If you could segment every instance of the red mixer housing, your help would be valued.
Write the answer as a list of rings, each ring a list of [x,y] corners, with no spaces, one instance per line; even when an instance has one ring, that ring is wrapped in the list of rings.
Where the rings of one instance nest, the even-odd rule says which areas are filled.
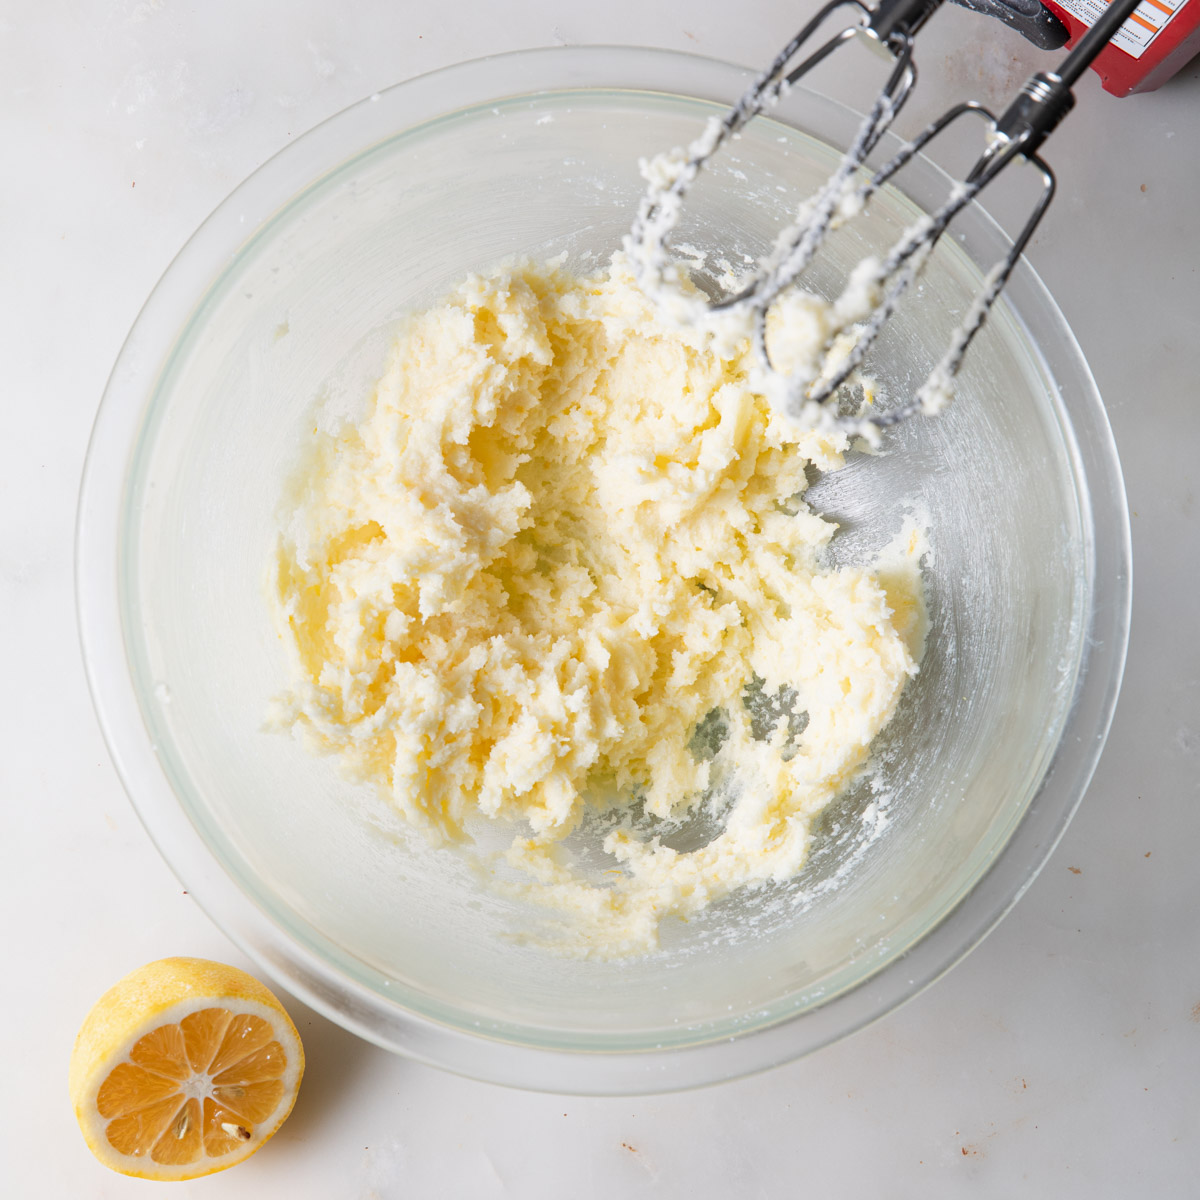
[[[1090,65],[1101,77],[1104,89],[1117,97],[1155,90],[1200,52],[1200,0],[1144,0]],[[1067,26],[1071,34],[1067,45],[1071,47],[1105,10],[1107,0],[1043,0],[1044,5]]]

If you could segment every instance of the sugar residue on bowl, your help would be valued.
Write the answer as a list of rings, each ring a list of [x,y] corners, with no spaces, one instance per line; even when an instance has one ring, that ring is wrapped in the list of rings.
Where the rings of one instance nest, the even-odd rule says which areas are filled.
[[[861,772],[919,659],[925,621],[919,569],[924,531],[908,518],[878,562],[830,567],[821,553],[837,528],[804,503],[807,469],[837,470],[848,447],[843,434],[800,429],[764,398],[749,345],[664,320],[618,256],[607,272],[577,279],[555,265],[525,264],[468,279],[439,305],[405,320],[364,420],[318,438],[299,478],[273,570],[273,597],[292,678],[274,717],[358,779],[373,782],[431,842],[470,844],[469,828],[483,819],[511,830],[501,869],[557,919],[559,949],[609,958],[654,950],[663,919],[690,916],[737,889],[793,878],[804,864],[815,816]],[[716,829],[690,846],[671,834],[703,811],[715,815]],[[600,829],[599,862],[584,863],[571,847],[581,827]]]

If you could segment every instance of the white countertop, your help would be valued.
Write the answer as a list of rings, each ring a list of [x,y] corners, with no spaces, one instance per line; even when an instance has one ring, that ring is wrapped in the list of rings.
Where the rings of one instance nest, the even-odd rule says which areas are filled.
[[[589,1100],[520,1093],[452,1077],[379,1051],[291,1002],[308,1051],[308,1075],[294,1114],[272,1144],[241,1168],[189,1185],[148,1185],[106,1173],[85,1150],[66,1097],[66,1065],[76,1028],[95,998],[129,968],[168,954],[195,954],[248,965],[176,884],[139,824],[108,759],[85,688],[73,615],[72,536],[77,485],[91,421],[120,342],[169,259],[204,216],[265,157],[328,115],[394,81],[483,53],[558,43],[633,42],[764,65],[815,3],[611,0],[595,7],[543,0],[425,5],[406,0],[50,0],[0,14],[0,124],[8,173],[0,199],[0,342],[8,385],[0,457],[0,740],[0,790],[6,813],[0,884],[8,950],[0,981],[4,1067],[0,1089],[0,1192],[14,1199],[173,1195],[225,1197],[730,1197],[1195,1196],[1200,1150],[1200,636],[1195,453],[1200,442],[1194,366],[1200,333],[1200,61],[1157,94],[1116,102],[1088,75],[1077,89],[1079,107],[1047,146],[1062,188],[1030,254],[1075,329],[1105,397],[1128,481],[1135,550],[1134,627],[1124,690],[1098,775],[1059,849],[1013,913],[961,966],[906,1007],[840,1044],[756,1078],[692,1093],[648,1099]],[[1000,104],[1031,71],[1050,61],[992,21],[956,9],[938,14],[921,38],[920,115],[967,95]]]

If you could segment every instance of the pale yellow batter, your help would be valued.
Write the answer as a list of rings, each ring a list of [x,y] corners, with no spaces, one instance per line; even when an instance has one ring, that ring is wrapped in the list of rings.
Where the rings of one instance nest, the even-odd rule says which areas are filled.
[[[709,334],[667,325],[618,261],[607,274],[585,279],[530,266],[468,280],[441,304],[405,323],[363,423],[321,442],[279,551],[276,585],[281,630],[295,667],[284,718],[335,754],[353,776],[378,783],[407,818],[434,839],[468,841],[473,823],[504,821],[514,834],[506,859],[533,896],[563,913],[564,945],[576,952],[611,956],[654,949],[663,917],[685,917],[738,887],[794,876],[804,862],[811,820],[860,769],[917,664],[923,620],[918,569],[922,535],[909,523],[884,567],[826,569],[820,554],[836,528],[804,505],[805,467],[838,468],[845,438],[800,431],[755,392],[753,354],[744,343],[725,350]],[[637,805],[651,818],[680,817],[714,788],[732,799],[722,832],[699,850],[676,852],[628,821],[607,833],[608,875],[585,878],[560,845],[590,806]],[[759,692],[776,699],[775,719],[753,714],[745,701]]]

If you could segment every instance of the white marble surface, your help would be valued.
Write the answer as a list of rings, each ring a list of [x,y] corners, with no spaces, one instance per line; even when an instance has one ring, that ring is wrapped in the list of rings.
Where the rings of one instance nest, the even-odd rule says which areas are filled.
[[[1200,662],[1195,458],[1200,436],[1194,365],[1200,333],[1200,63],[1156,95],[1117,102],[1086,77],[1078,109],[1050,144],[1063,187],[1031,256],[1073,324],[1109,404],[1134,509],[1135,621],[1125,689],[1098,776],[1059,850],[1016,910],[970,958],[918,1000],[847,1041],[760,1077],[691,1094],[632,1100],[585,1100],[523,1094],[459,1079],[387,1055],[294,1005],[309,1052],[309,1074],[294,1115],[274,1142],[244,1167],[173,1191],[215,1197],[844,1197],[1191,1197],[1200,1164],[1200,871]],[[0,340],[6,392],[0,454],[0,791],[5,809],[0,896],[7,929],[0,981],[0,1193],[24,1198],[149,1196],[163,1189],[106,1174],[84,1149],[65,1095],[66,1060],[77,1025],[96,996],[130,967],[182,952],[238,961],[238,954],[184,894],[143,833],[110,764],[85,691],[72,610],[72,531],[77,483],[92,416],[122,338],[171,255],[215,204],[269,154],[329,114],[395,80],[483,53],[554,43],[637,42],[762,64],[815,1],[742,6],[697,0],[612,0],[597,6],[537,0],[419,4],[411,0],[47,0],[0,6],[0,127],[6,173],[0,196]],[[995,23],[954,10],[939,14],[923,37],[921,113],[969,93],[997,103],[1044,59]]]

